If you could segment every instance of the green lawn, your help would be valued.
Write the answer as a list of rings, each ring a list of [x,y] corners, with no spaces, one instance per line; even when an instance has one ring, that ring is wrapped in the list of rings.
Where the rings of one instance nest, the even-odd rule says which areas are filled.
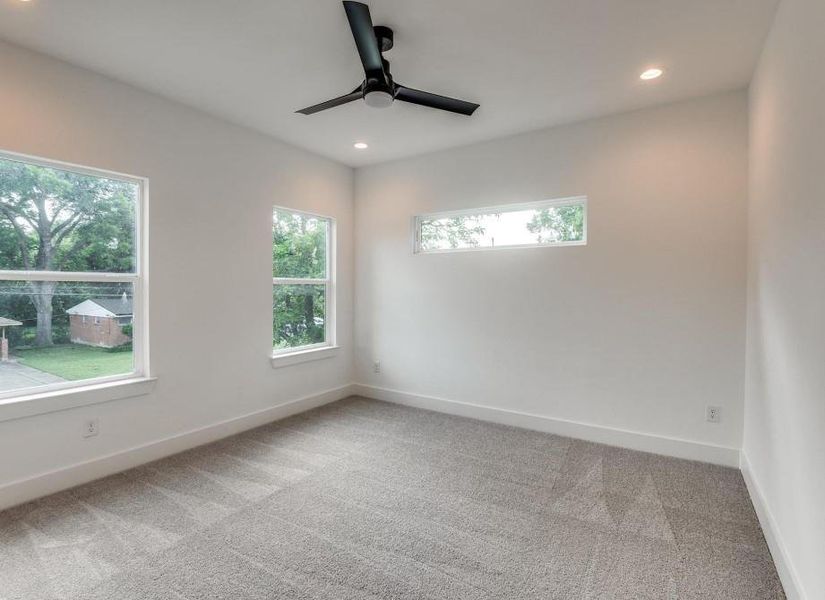
[[[106,349],[80,345],[67,345],[44,348],[36,348],[14,351],[14,355],[23,364],[41,371],[52,374],[67,380],[79,380],[103,377],[128,373],[133,370],[133,357],[131,351],[112,352]]]

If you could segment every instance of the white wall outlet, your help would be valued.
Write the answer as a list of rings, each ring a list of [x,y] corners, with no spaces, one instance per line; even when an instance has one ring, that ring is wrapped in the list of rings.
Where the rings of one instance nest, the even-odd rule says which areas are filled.
[[[706,406],[706,421],[713,423],[719,423],[721,419],[721,408],[716,406]]]
[[[373,372],[377,374],[381,372],[381,362],[379,361],[374,361],[373,366]]]
[[[89,419],[84,422],[82,435],[84,438],[88,438],[96,436],[99,434],[99,418],[92,418],[94,419]]]

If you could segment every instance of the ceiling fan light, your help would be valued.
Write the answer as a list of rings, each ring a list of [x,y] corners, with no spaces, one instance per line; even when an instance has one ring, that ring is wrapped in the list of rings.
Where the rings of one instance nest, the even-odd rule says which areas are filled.
[[[365,93],[364,100],[367,105],[373,108],[387,108],[393,103],[394,97],[388,92],[380,90],[376,90]]]

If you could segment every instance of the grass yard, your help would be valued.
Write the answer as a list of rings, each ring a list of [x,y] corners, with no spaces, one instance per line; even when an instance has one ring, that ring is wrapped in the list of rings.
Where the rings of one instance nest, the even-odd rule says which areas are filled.
[[[44,372],[52,374],[67,380],[79,380],[103,377],[128,373],[133,370],[133,357],[131,351],[112,352],[106,349],[75,344],[45,348],[21,349],[14,351],[14,355],[22,364]]]

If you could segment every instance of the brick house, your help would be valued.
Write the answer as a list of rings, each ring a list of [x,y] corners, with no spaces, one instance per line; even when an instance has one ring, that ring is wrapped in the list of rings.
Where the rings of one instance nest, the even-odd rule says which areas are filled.
[[[132,299],[127,297],[125,292],[121,298],[104,298],[90,299],[70,308],[66,311],[69,316],[71,342],[75,343],[108,348],[118,347],[128,342],[132,339],[123,333],[122,329],[123,325],[131,325],[133,320],[133,310]]]

